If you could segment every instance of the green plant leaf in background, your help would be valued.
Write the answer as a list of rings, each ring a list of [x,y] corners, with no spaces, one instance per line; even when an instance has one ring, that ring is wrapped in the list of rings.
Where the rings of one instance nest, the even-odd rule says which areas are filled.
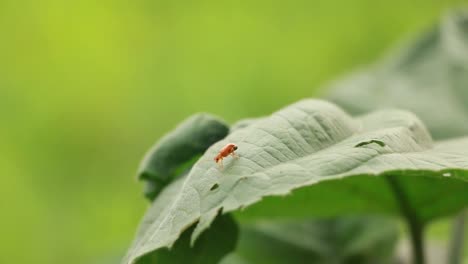
[[[276,264],[293,263],[328,264],[333,263],[350,264],[393,263],[393,249],[397,240],[398,229],[394,221],[385,218],[361,216],[357,217],[346,217],[335,219],[330,219],[298,221],[260,221],[253,225],[242,228],[240,240],[235,253],[232,253],[220,263],[224,264]]]
[[[395,52],[389,54],[387,58],[342,80],[337,81],[327,88],[325,97],[334,102],[353,114],[361,114],[383,108],[396,107],[412,111],[425,122],[434,138],[438,139],[468,135],[468,15],[466,11],[452,11],[432,30],[423,35],[420,39]]]
[[[456,212],[468,203],[467,183],[468,179],[468,138],[434,143],[420,120],[410,113],[396,110],[380,111],[357,118],[353,118],[333,104],[316,100],[304,100],[278,111],[269,117],[232,132],[227,138],[216,143],[206,151],[187,176],[170,184],[156,200],[149,210],[150,221],[145,222],[144,234],[140,233],[123,263],[133,263],[139,258],[155,250],[172,246],[186,228],[198,222],[192,234],[192,242],[208,227],[220,211],[230,212],[249,206],[245,212],[237,213],[236,218],[244,222],[267,217],[299,217],[309,219],[316,216],[331,216],[346,213],[384,213],[400,215],[400,208],[387,181],[389,177],[405,192],[408,204],[421,224],[438,217]],[[240,158],[227,160],[224,169],[220,170],[213,161],[213,157],[228,142],[237,143]],[[384,146],[377,144],[356,145],[373,140],[383,142]],[[277,196],[290,194],[293,190],[300,188],[287,198]]]
[[[160,140],[149,150],[139,167],[138,172],[138,178],[147,181],[145,192],[145,196],[152,201],[166,185],[183,172],[191,167],[197,159],[209,146],[225,137],[229,131],[229,127],[220,119],[208,114],[196,114],[185,120],[175,129]]]

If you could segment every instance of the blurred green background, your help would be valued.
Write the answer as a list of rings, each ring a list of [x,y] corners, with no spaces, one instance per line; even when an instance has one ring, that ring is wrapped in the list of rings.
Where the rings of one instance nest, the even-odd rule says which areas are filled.
[[[447,8],[461,5],[462,1],[378,1],[374,0],[330,1],[214,1],[125,0],[105,1],[86,0],[76,1],[54,0],[0,0],[0,116],[2,123],[0,130],[0,204],[2,212],[0,230],[0,263],[103,263],[109,255],[119,257],[130,243],[139,220],[147,206],[134,175],[139,160],[154,141],[184,118],[195,112],[206,111],[219,115],[231,122],[241,118],[266,114],[299,99],[317,94],[321,85],[357,67],[374,61],[388,48],[408,37],[430,27]]]

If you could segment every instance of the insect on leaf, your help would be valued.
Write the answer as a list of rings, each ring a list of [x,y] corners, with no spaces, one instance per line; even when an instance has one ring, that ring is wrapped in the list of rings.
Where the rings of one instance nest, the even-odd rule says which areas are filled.
[[[448,141],[434,142],[422,122],[413,113],[397,110],[378,111],[354,118],[335,105],[324,101],[307,99],[288,106],[257,122],[234,131],[224,139],[211,146],[193,167],[186,177],[169,185],[155,201],[147,214],[155,216],[144,222],[144,235],[138,236],[123,263],[128,264],[149,253],[173,245],[187,227],[197,224],[191,235],[192,244],[208,228],[219,213],[235,212],[236,218],[243,223],[261,219],[272,219],[288,217],[308,219],[318,216],[335,216],[345,214],[365,213],[400,214],[399,206],[386,179],[391,176],[406,193],[415,213],[422,223],[456,212],[468,204],[468,137]],[[238,146],[239,159],[227,158],[221,171],[213,161],[213,157],[230,141]],[[364,147],[354,147],[360,143],[373,140],[386,143],[383,147],[378,144],[369,144]],[[211,190],[216,183],[219,188]]]

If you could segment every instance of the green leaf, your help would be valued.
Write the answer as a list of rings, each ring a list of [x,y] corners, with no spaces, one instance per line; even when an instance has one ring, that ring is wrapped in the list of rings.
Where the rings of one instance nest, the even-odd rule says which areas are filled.
[[[256,118],[248,118],[240,120],[235,123],[231,126],[231,132],[235,131],[236,130],[244,128],[253,124],[259,121],[264,119],[264,117],[258,117]]]
[[[206,149],[214,143],[225,137],[229,131],[229,127],[220,119],[211,115],[210,114],[197,114],[185,120],[171,132],[158,141],[148,152],[140,165],[138,172],[138,177],[146,181],[145,195],[152,201],[166,185],[183,172],[189,169],[193,164]]]
[[[217,217],[205,233],[204,232],[192,248],[190,245],[190,236],[195,227],[195,223],[190,224],[184,229],[182,234],[175,244],[167,245],[167,247],[159,250],[151,250],[147,252],[151,254],[143,254],[138,258],[132,259],[133,263],[144,264],[151,264],[155,263],[162,264],[166,263],[175,264],[179,263],[188,264],[209,264],[211,263],[216,264],[227,254],[234,250],[237,241],[238,233],[238,228],[236,224],[229,215],[222,215]],[[141,223],[135,239],[128,253],[129,256],[135,254],[135,251],[141,250],[145,248],[143,242],[149,239],[151,229],[160,216],[164,216],[170,212],[171,206],[182,189],[187,176],[185,175],[174,180],[168,187],[164,189],[159,197],[154,201],[150,210],[148,210]],[[220,236],[223,240],[219,240]]]
[[[325,97],[341,106],[352,114],[360,114],[384,108],[393,107],[410,110],[416,114],[424,121],[434,138],[439,139],[468,135],[468,16],[466,12],[457,11],[449,14],[435,28],[407,46],[395,52],[391,52],[388,57],[372,66],[359,71],[344,79],[336,82],[324,89],[327,93]]]
[[[237,241],[238,231],[237,225],[229,215],[223,215],[216,218],[212,225],[207,231],[202,234],[193,247],[190,244],[190,236],[195,226],[192,226],[183,232],[181,236],[171,249],[163,249],[155,251],[152,253],[144,256],[136,262],[139,264],[217,264],[229,253],[234,250]]]
[[[124,263],[134,263],[134,260],[152,251],[172,245],[186,228],[199,221],[192,235],[192,242],[209,226],[220,210],[230,212],[249,206],[245,211],[236,213],[238,219],[245,222],[261,218],[332,216],[347,213],[382,213],[399,215],[400,211],[386,178],[375,176],[391,175],[406,193],[413,209],[422,223],[452,213],[468,204],[468,138],[434,143],[421,121],[409,112],[395,110],[381,111],[356,118],[350,116],[335,105],[320,100],[303,100],[281,110],[266,118],[233,132],[226,138],[216,143],[207,150],[183,181],[170,184],[179,186],[176,191],[165,190],[155,201],[150,211],[158,211],[158,216],[149,223],[145,233],[130,251]],[[219,168],[212,159],[228,141],[237,144],[239,158],[226,158],[223,170]],[[360,147],[354,146],[370,140],[378,140],[386,145],[370,144]],[[278,197],[290,194],[296,189],[294,193],[286,197]],[[211,190],[216,183],[218,188]],[[164,206],[161,210],[161,199]]]
[[[223,260],[221,264],[238,264],[242,263],[257,264],[309,263],[316,264],[340,263],[345,264],[388,263],[392,261],[394,247],[397,241],[398,229],[395,221],[377,217],[361,217],[345,217],[337,219],[312,220],[304,221],[260,221],[251,226],[242,227],[240,240],[236,250]]]

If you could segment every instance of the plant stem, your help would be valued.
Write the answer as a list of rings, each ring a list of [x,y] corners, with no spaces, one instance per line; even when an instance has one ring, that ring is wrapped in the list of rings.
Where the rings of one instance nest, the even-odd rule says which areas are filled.
[[[423,239],[424,231],[424,226],[413,207],[412,207],[404,189],[399,182],[396,177],[386,176],[386,179],[398,202],[401,212],[403,216],[406,220],[407,226],[410,234],[412,246],[413,256],[413,264],[425,264],[424,251],[424,243]]]
[[[424,226],[417,221],[416,222],[410,221],[408,221],[408,227],[410,232],[413,250],[413,262],[416,264],[423,264],[425,263],[424,252],[424,242],[423,240]]]
[[[452,238],[449,249],[448,259],[448,263],[453,264],[461,264],[462,252],[464,236],[464,227],[467,214],[467,210],[465,210],[460,213],[456,218],[453,225]]]

